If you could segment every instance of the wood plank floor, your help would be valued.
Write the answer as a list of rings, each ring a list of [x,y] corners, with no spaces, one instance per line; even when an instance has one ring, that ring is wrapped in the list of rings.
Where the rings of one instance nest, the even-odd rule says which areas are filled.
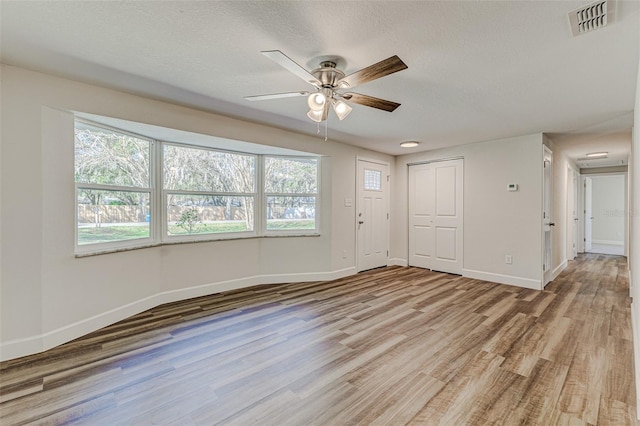
[[[542,292],[529,290],[413,268],[389,267],[330,282],[259,286],[160,306],[45,353],[0,363],[0,424],[70,424],[111,425],[118,424],[349,425],[353,424],[488,425],[623,425],[636,423],[630,308],[626,261],[623,257],[587,254],[580,257]]]

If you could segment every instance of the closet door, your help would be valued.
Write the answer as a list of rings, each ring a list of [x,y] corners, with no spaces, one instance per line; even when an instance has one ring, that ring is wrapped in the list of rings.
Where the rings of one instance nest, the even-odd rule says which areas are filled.
[[[409,265],[445,272],[462,274],[463,232],[463,159],[413,165],[409,166]]]

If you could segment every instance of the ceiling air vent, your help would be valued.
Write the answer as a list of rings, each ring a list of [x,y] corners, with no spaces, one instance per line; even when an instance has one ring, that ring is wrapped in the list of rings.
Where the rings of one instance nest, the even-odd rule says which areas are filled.
[[[614,0],[605,0],[603,1],[597,1],[569,12],[569,20],[571,29],[573,36],[584,34],[591,31],[605,27],[608,23],[612,22],[614,13]]]

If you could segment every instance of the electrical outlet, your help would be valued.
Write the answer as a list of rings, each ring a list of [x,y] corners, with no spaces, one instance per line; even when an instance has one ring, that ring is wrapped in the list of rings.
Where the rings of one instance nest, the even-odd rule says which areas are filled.
[[[512,256],[513,255],[505,255],[505,263],[508,264],[512,264],[513,261]]]

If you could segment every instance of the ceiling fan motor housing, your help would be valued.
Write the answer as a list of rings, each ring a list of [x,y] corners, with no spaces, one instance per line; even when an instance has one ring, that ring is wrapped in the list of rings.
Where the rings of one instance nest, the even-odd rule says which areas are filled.
[[[330,88],[332,89],[336,87],[339,80],[344,78],[345,74],[340,70],[336,68],[336,63],[331,61],[324,61],[320,63],[320,67],[312,71],[311,74],[319,80],[322,84],[322,88]]]

